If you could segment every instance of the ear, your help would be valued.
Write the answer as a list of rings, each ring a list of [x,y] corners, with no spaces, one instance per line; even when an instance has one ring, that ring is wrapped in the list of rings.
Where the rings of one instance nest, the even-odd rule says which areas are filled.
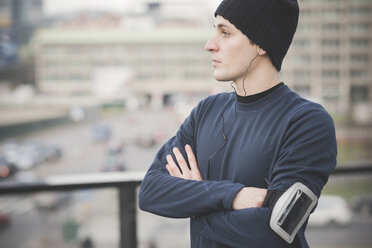
[[[263,49],[259,47],[257,49],[257,54],[261,56],[267,54],[267,52]]]

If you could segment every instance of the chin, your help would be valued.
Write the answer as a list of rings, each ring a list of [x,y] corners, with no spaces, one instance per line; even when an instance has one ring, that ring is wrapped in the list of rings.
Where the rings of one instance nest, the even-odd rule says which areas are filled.
[[[215,72],[214,75],[215,80],[223,82],[230,81],[232,81],[232,78],[227,76],[228,75],[222,75]]]

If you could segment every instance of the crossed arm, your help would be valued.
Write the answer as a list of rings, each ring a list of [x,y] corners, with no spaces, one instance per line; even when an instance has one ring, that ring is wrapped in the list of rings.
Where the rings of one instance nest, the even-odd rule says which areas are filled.
[[[190,146],[185,144],[194,145],[195,116],[198,110],[193,110],[191,115],[180,128],[175,137],[171,138],[159,151],[145,177],[141,185],[139,196],[139,205],[141,209],[162,216],[174,218],[184,218],[193,217],[191,224],[193,232],[208,240],[234,247],[260,247],[286,247],[289,245],[270,229],[269,223],[271,212],[268,208],[260,207],[266,195],[266,189],[249,188],[237,182],[233,182],[228,180],[216,181],[203,180],[193,152]],[[301,181],[306,185],[318,196],[329,175],[336,164],[336,143],[333,122],[327,114],[321,111],[308,111],[304,113],[300,113],[294,117],[293,123],[289,126],[273,171],[271,173],[269,190],[279,190],[283,191],[297,181]],[[303,240],[305,225],[298,234]],[[170,156],[172,151],[176,160]]]
[[[280,248],[288,246],[279,236],[270,230],[269,223],[270,210],[266,208],[261,208],[266,195],[266,189],[250,187],[243,187],[236,193],[234,193],[231,211],[227,210],[219,211],[214,210],[198,216],[194,216],[191,223],[193,233],[197,233],[207,239],[227,245],[230,247],[246,247],[249,243],[249,247],[275,247]],[[180,151],[177,147],[173,147],[172,151],[179,166],[179,168],[170,153],[167,155],[165,168],[174,179],[182,179],[180,182],[186,184],[190,182],[204,182],[198,167],[196,159],[190,145],[186,145],[185,150],[188,163]],[[186,209],[190,206],[185,204],[184,208]],[[198,194],[196,190],[195,194]]]
[[[177,147],[173,147],[173,152],[180,167],[180,170],[177,166],[171,155],[169,153],[166,157],[167,163],[166,168],[171,176],[184,179],[191,180],[202,181],[203,179],[199,170],[195,156],[190,145],[186,145],[185,149],[187,157],[190,167],[188,166],[186,161],[182,154]],[[261,207],[264,200],[266,196],[267,191],[266,189],[251,187],[243,187],[236,195],[233,201],[233,210],[237,210],[256,207]]]

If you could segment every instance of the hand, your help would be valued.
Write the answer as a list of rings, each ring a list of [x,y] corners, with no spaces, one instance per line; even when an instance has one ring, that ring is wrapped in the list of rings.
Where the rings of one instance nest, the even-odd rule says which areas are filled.
[[[203,180],[200,172],[198,168],[196,159],[193,153],[192,149],[190,145],[186,145],[185,148],[190,168],[188,166],[182,154],[177,147],[173,148],[173,152],[175,156],[180,167],[180,169],[178,168],[171,155],[167,155],[166,157],[167,163],[166,168],[170,174],[172,176],[180,178],[200,181]]]
[[[267,190],[262,188],[248,187],[244,187],[237,193],[233,201],[233,208],[234,210],[238,210],[248,208],[261,207],[267,193]]]

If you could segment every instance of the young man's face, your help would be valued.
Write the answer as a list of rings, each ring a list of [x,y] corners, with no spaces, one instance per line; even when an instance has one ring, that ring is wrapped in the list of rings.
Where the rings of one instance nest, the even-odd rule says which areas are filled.
[[[250,62],[257,54],[258,46],[250,43],[249,39],[239,30],[227,20],[220,16],[217,16],[214,24],[216,31],[214,35],[209,39],[205,45],[205,49],[212,54],[212,64],[214,68],[214,76],[217,81],[232,81],[236,82],[243,79]]]

